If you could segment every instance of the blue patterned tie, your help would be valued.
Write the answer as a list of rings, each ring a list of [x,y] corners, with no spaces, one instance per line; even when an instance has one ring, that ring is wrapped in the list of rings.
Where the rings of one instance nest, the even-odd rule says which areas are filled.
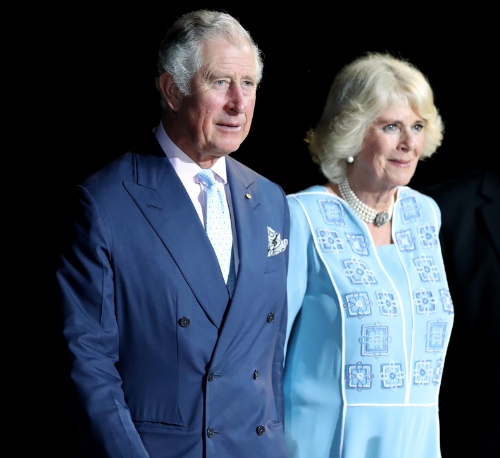
[[[234,259],[232,247],[233,243],[230,214],[224,190],[222,186],[217,186],[212,169],[202,169],[197,175],[206,185],[206,232],[217,256],[223,277],[231,297],[233,293],[236,279],[235,276]]]

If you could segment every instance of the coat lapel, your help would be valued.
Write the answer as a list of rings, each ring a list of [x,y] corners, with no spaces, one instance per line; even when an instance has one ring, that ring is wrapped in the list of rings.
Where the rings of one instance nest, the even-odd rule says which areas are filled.
[[[485,172],[480,191],[481,195],[488,198],[489,202],[482,206],[480,210],[484,220],[485,224],[497,253],[500,257],[500,174],[493,172]]]
[[[231,195],[240,263],[234,292],[214,356],[212,367],[217,364],[233,341],[244,329],[249,317],[248,306],[250,302],[248,298],[249,293],[261,283],[267,259],[267,230],[266,221],[260,203],[263,197],[260,192],[258,185],[253,176],[249,176],[237,162],[228,156],[226,160],[228,179]]]
[[[215,326],[220,328],[229,298],[226,286],[223,279],[215,253],[190,199],[183,185],[169,161],[160,149],[160,155],[156,149],[153,155],[136,154],[136,164],[137,182],[125,182],[124,186],[168,251],[174,260],[199,303]],[[158,144],[152,148],[160,148]]]

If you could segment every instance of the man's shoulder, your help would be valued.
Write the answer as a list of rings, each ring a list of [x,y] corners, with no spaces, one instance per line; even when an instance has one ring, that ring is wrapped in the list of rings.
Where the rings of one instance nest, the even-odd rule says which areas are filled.
[[[81,181],[79,185],[85,188],[97,188],[101,189],[114,186],[114,185],[123,183],[125,181],[135,181],[137,176],[138,161],[145,162],[149,160],[155,161],[159,157],[165,157],[157,141],[153,138],[132,148],[128,151],[118,156]]]
[[[260,187],[278,192],[284,195],[284,193],[280,185],[274,182],[257,172],[235,159],[227,155],[226,159],[228,167],[237,172],[237,177],[243,180],[249,184],[256,184]]]
[[[462,176],[446,180],[419,190],[423,194],[438,198],[441,197],[456,196],[456,193],[470,193],[472,187],[474,190],[478,188],[483,178],[485,172],[483,170],[479,169],[470,172]]]
[[[460,207],[466,204],[471,205],[482,202],[485,197],[493,197],[500,192],[500,176],[499,172],[482,169],[477,169],[459,177],[448,180],[425,188],[420,190],[423,194],[429,195],[441,205],[447,205]]]

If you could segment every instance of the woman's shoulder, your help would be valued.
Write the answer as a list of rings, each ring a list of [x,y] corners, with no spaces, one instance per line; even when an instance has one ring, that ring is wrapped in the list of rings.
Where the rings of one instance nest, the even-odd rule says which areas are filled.
[[[298,197],[302,195],[313,194],[330,194],[326,188],[322,185],[314,185],[295,193],[288,194],[286,198],[294,198]]]
[[[407,186],[400,186],[398,189],[398,194],[399,198],[410,197],[414,197],[414,198],[424,202],[435,203],[434,199],[428,195],[427,195]]]
[[[323,198],[330,196],[334,197],[324,186],[320,185],[314,185],[305,189],[295,193],[288,194],[287,198],[291,214],[292,213],[298,213],[302,214],[311,206],[313,201],[316,202],[316,197]]]
[[[398,188],[398,201],[404,205],[410,205],[411,207],[413,201],[420,207],[425,207],[432,210],[437,216],[440,220],[440,210],[435,200],[431,197],[418,191],[406,186],[402,186]]]

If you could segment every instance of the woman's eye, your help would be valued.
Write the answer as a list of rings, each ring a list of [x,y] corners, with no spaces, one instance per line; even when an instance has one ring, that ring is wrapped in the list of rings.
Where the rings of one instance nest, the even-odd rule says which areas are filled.
[[[397,125],[395,124],[389,124],[384,127],[384,130],[390,132],[395,131],[397,129]]]
[[[414,129],[418,131],[422,131],[424,129],[424,125],[420,124],[416,124],[414,127]]]

